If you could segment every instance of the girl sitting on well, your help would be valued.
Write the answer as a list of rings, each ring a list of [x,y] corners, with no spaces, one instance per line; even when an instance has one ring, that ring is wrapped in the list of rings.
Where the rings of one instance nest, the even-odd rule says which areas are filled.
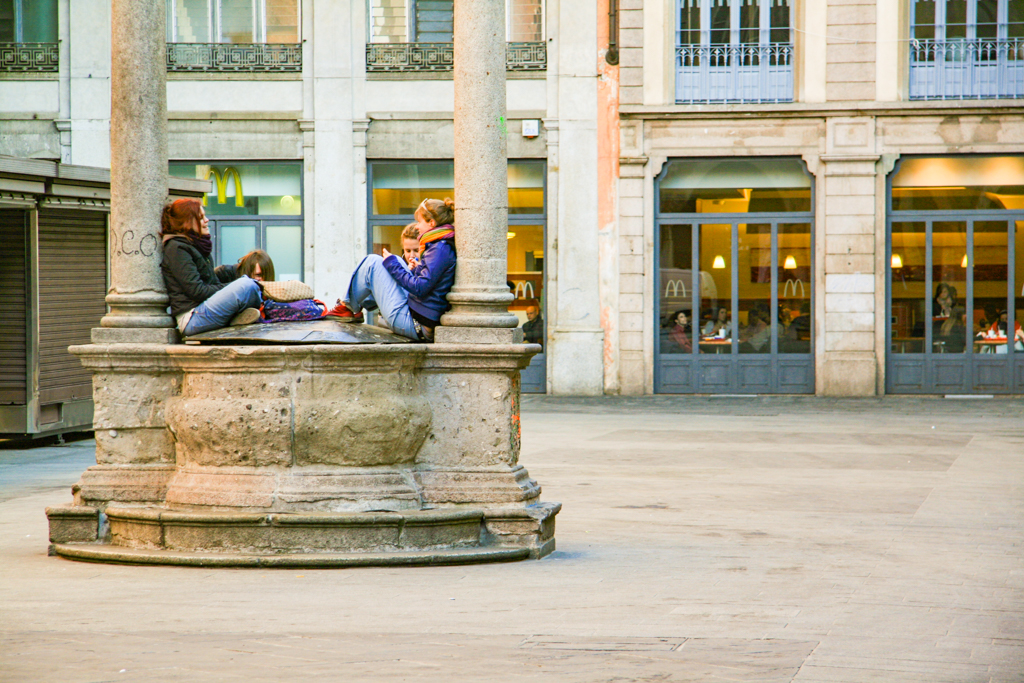
[[[379,309],[392,331],[413,340],[432,341],[434,329],[440,322],[440,317],[451,308],[446,297],[454,284],[456,257],[454,238],[454,201],[447,197],[444,201],[426,198],[414,213],[419,241],[419,251],[417,263],[407,270],[398,257],[384,249],[383,256],[372,254],[365,257],[352,275],[345,297],[327,314],[348,322],[363,322],[362,310]]]
[[[161,220],[162,252],[163,257],[161,268],[170,303],[171,312],[182,335],[189,336],[226,326],[253,323],[260,319],[259,307],[262,300],[260,287],[255,280],[244,275],[240,277],[236,267],[215,269],[211,258],[212,244],[204,209],[198,199],[178,199],[164,207]]]

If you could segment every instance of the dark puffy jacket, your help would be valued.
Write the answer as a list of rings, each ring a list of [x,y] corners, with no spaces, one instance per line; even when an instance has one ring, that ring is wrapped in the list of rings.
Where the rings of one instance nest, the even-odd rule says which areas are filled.
[[[456,256],[454,237],[433,241],[427,244],[418,264],[408,272],[399,261],[399,257],[393,254],[382,262],[395,281],[410,293],[408,301],[410,310],[413,314],[436,324],[440,321],[441,316],[452,307],[446,298],[454,283]]]
[[[172,315],[177,316],[196,307],[238,277],[235,266],[222,266],[215,269],[211,257],[202,255],[196,247],[184,236],[175,236],[164,241],[161,269],[168,294]]]

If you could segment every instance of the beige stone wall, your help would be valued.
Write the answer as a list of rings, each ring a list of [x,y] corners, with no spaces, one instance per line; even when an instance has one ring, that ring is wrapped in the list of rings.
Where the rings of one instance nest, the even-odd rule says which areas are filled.
[[[875,76],[876,0],[828,0],[827,19],[826,80],[826,94],[828,101],[869,101],[875,98]],[[797,58],[812,59],[812,55],[805,54]]]

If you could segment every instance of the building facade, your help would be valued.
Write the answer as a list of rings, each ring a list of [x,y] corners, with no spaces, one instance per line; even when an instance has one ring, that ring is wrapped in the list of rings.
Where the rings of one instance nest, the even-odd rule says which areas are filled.
[[[619,363],[605,380],[608,391],[624,393],[815,393],[823,395],[868,396],[886,393],[967,394],[1024,393],[1024,344],[1011,341],[1024,315],[1024,203],[1024,112],[1017,98],[1024,96],[1024,3],[1007,0],[685,0],[660,2],[622,0],[620,14],[617,329],[609,355]],[[676,330],[680,311],[690,327]]]
[[[363,255],[382,248],[400,252],[400,232],[423,197],[453,195],[453,0],[166,0],[170,173],[214,181],[205,206],[212,220],[217,261],[230,262],[254,247],[269,250],[281,277],[304,278],[326,302],[341,296],[350,274]],[[544,350],[523,377],[527,390],[592,395],[603,392],[603,337],[598,290],[597,243],[591,236],[597,221],[597,8],[588,0],[508,0],[507,116],[494,123],[507,134],[509,163],[509,282],[516,299],[510,308],[526,323],[528,309],[539,308]],[[1,0],[0,91],[0,154],[100,167],[109,166],[110,58],[110,3],[105,0]]]
[[[524,389],[562,394],[791,393],[831,395],[1024,393],[1024,346],[1011,341],[1024,313],[1024,48],[1024,2],[1001,0],[507,0],[507,117],[497,122],[509,135],[509,282],[521,320],[535,306],[543,322],[543,352],[524,375]],[[220,261],[231,261],[255,246],[271,251],[281,277],[302,277],[327,301],[334,301],[363,254],[400,247],[400,232],[421,198],[453,193],[452,0],[167,0],[167,62],[171,173],[215,183],[206,200]],[[109,3],[102,0],[0,0],[0,154],[101,167],[109,165],[110,44]]]

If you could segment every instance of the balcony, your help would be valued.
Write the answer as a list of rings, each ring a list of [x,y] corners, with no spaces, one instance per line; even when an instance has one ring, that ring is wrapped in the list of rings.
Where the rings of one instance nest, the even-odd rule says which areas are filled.
[[[244,73],[253,72],[302,72],[302,50],[300,44],[279,44],[263,43],[241,44],[215,43],[168,43],[166,58],[168,72]]]
[[[1024,39],[954,39],[950,40],[913,40],[910,45],[910,98],[938,100],[953,99],[1012,99],[1024,97]]]
[[[793,56],[793,43],[773,43],[769,44],[691,45],[676,46],[676,101],[680,104],[721,103],[771,103],[792,101],[794,89],[792,60]]]
[[[450,72],[453,67],[453,43],[369,43],[366,47],[366,67],[368,73],[397,73]],[[542,42],[509,42],[507,46],[506,69],[510,72],[546,72],[546,44]]]
[[[59,65],[59,43],[0,43],[0,73],[57,73]]]

